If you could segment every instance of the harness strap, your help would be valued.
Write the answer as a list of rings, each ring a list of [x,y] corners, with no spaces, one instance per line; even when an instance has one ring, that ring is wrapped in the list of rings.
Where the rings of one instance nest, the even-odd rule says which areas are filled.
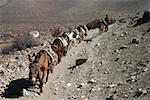
[[[85,31],[81,26],[80,28],[83,33],[86,33],[86,29]]]
[[[88,29],[86,25],[84,25],[85,30],[88,31]]]
[[[58,38],[62,43],[65,48],[68,44],[66,40],[62,37],[58,37]]]

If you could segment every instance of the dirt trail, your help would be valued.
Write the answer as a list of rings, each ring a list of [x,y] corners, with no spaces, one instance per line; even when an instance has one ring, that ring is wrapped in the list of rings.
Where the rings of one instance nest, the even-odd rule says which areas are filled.
[[[98,45],[98,47],[106,46],[108,44],[104,44],[102,43],[106,42],[109,36],[110,36],[108,31],[108,33],[103,33],[102,36],[99,32],[98,34],[98,29],[96,29],[89,32],[88,33],[89,35],[85,38],[89,39],[88,38],[96,37],[93,39],[92,38],[92,42],[87,43],[84,41],[76,47],[74,47],[68,52],[66,57],[63,57],[61,64],[55,68],[54,73],[51,77],[51,79],[48,84],[46,84],[44,92],[45,93],[40,96],[39,96],[38,100],[44,99],[49,100],[71,100],[75,99],[79,100],[82,99],[82,96],[90,96],[90,92],[89,94],[90,89],[95,88],[91,85],[86,84],[87,82],[92,80],[94,77],[96,78],[94,74],[97,74],[98,74],[99,78],[101,78],[95,81],[99,81],[99,84],[104,82],[109,76],[102,77],[103,72],[106,70],[108,66],[101,66],[102,56],[98,56],[96,55],[100,52],[97,50],[93,48],[95,47],[93,46]],[[75,63],[77,59],[89,59],[82,65],[78,66],[74,69],[67,69],[69,68],[76,65],[75,64]],[[79,91],[77,87],[81,84],[85,84],[84,88],[82,89],[81,90],[84,93],[80,93],[80,90]],[[97,70],[92,68],[97,67],[99,67],[97,69],[101,70],[97,73],[95,71]],[[97,98],[93,97],[88,100],[93,100]],[[116,27],[115,24],[114,27]],[[96,83],[95,86],[97,85]]]

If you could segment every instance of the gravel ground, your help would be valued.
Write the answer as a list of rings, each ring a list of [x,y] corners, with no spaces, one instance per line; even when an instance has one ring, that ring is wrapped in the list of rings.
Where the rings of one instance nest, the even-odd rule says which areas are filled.
[[[43,1],[37,0],[35,7],[36,9],[29,10],[29,13],[25,12],[32,8],[33,4],[29,3],[34,1],[28,0],[23,2],[19,0],[8,1],[7,4],[0,7],[1,21],[0,45],[1,49],[6,46],[11,47],[12,44],[19,32],[25,32],[31,30],[36,29],[40,30],[40,34],[39,41],[45,45],[41,45],[34,47],[34,49],[29,48],[19,51],[11,52],[11,54],[1,54],[0,57],[0,100],[12,100],[10,99],[21,100],[149,100],[150,96],[150,83],[149,79],[150,67],[150,57],[149,52],[150,46],[149,42],[150,36],[150,22],[134,27],[135,21],[136,19],[140,18],[143,13],[143,11],[149,7],[149,0],[142,1],[136,0],[126,0],[123,2],[114,0],[112,1],[116,3],[112,3],[108,0],[107,0],[101,4],[96,0],[92,2],[90,0],[82,1],[75,1],[69,2],[66,0],[63,2],[59,0],[54,1],[48,0],[50,1],[44,0]],[[44,87],[44,93],[38,96],[39,88],[35,87],[27,88],[28,68],[29,61],[28,63],[27,55],[45,48],[50,46],[48,42],[51,38],[51,32],[47,29],[49,29],[51,25],[58,24],[62,27],[61,23],[67,26],[82,23],[86,23],[96,17],[99,17],[100,14],[105,15],[105,13],[116,16],[121,18],[114,17],[118,20],[115,24],[111,25],[108,32],[100,33],[99,34],[98,29],[90,30],[86,38],[87,40],[91,39],[91,41],[83,41],[78,45],[70,49],[65,57],[63,57],[60,65],[56,66],[53,74],[50,74],[48,83]],[[73,10],[78,17],[68,17],[66,16],[73,14]],[[103,6],[98,6],[104,4],[108,5],[103,9],[102,13],[99,13]],[[48,14],[50,7],[53,13],[54,14]],[[45,5],[44,9],[43,7],[37,6],[38,4]],[[58,16],[55,16],[54,10],[58,12]],[[60,4],[65,5],[70,4],[69,6],[59,6]],[[24,3],[29,5],[29,7],[23,6]],[[58,6],[58,9],[53,6],[54,4]],[[117,13],[115,7],[120,10]],[[82,64],[78,64],[79,61],[83,62]],[[50,6],[48,5],[53,5],[48,8],[45,6]],[[11,6],[13,8],[8,11]],[[25,8],[24,10],[17,8]],[[35,18],[36,19],[32,20],[33,16]],[[86,15],[86,17],[80,17],[82,16]],[[17,1],[18,5],[15,5]],[[36,10],[40,12],[38,14]],[[70,21],[71,18],[74,20]],[[110,10],[111,6],[113,8]],[[63,12],[60,11],[61,8]],[[40,17],[35,17],[36,15]],[[51,20],[54,18],[56,20]],[[9,94],[13,93],[13,95]],[[12,36],[11,31],[13,34]]]
[[[31,53],[31,49],[24,50],[16,52],[10,55],[1,55],[1,71],[1,87],[1,92],[4,92],[4,94],[8,94],[7,98],[1,96],[1,100],[12,99],[11,95],[9,93],[19,90],[24,96],[20,95],[19,98],[15,98],[13,99],[28,100],[89,100],[149,100],[150,97],[149,92],[150,91],[149,86],[150,60],[149,51],[150,47],[149,42],[149,29],[150,23],[146,23],[135,27],[133,27],[133,22],[132,18],[126,18],[123,23],[118,21],[114,24],[110,26],[109,32],[99,33],[98,29],[90,30],[86,39],[91,39],[91,42],[83,41],[78,45],[69,50],[66,56],[62,58],[61,64],[54,69],[54,73],[50,75],[49,81],[44,87],[44,93],[38,96],[39,89],[35,87],[31,88],[26,88],[26,78],[28,78],[28,64],[27,55]],[[49,35],[45,35],[45,37],[41,37],[41,41],[46,43],[46,41],[49,37]],[[45,47],[40,46],[35,47],[35,51],[39,51]],[[17,84],[21,85],[21,90],[19,89],[20,87],[16,87]],[[78,61],[84,62],[82,64],[78,64],[77,65]],[[13,85],[15,88],[12,88]]]

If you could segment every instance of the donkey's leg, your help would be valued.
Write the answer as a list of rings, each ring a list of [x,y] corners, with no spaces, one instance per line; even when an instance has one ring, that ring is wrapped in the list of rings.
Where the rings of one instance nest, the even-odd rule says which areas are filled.
[[[68,49],[68,45],[66,47],[65,46],[63,50],[62,53],[63,51],[63,56],[66,56]]]
[[[51,66],[50,65],[50,69],[51,73],[53,73],[53,69],[55,65]]]
[[[85,38],[85,33],[83,33],[83,41]]]
[[[48,68],[47,73],[46,82],[48,82],[49,70]]]
[[[61,61],[62,51],[58,51],[58,63],[62,62]]]
[[[40,80],[40,93],[44,92],[43,91],[43,86],[45,74],[45,73],[44,69],[42,72],[43,74]]]
[[[44,92],[43,91],[43,83],[41,79],[40,84],[40,93]]]

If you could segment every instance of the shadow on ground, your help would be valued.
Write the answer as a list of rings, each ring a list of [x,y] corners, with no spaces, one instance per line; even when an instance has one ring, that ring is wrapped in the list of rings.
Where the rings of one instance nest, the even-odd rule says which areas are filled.
[[[9,85],[7,85],[7,86],[2,94],[2,97],[9,98],[18,98],[22,96],[23,96],[23,89],[27,89],[31,86],[30,85],[27,79],[23,78],[19,79],[11,81]]]
[[[71,69],[73,71],[76,67],[81,65],[87,61],[89,59],[77,59],[76,61],[76,65],[68,68],[69,69]]]

